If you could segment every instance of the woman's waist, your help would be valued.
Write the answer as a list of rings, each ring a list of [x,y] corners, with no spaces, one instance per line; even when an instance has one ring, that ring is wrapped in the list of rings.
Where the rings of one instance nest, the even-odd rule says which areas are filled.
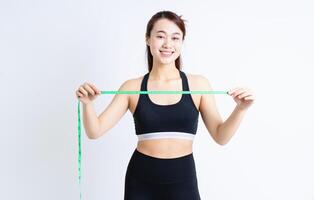
[[[192,153],[193,145],[193,140],[182,139],[174,138],[165,138],[161,139],[157,139],[147,140],[138,141],[137,146],[137,150],[145,154],[153,157],[162,158],[175,158],[187,155]]]

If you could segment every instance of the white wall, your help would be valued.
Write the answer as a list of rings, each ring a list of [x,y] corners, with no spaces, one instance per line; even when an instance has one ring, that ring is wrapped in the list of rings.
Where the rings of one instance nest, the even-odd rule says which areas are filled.
[[[312,153],[314,149],[313,124],[313,86],[314,46],[314,2],[309,0],[289,1],[277,0],[255,1],[143,1],[70,1],[0,0],[0,42],[1,124],[1,138],[0,147],[1,157],[0,174],[1,199],[12,200],[32,200],[79,199],[77,172],[77,101],[74,90],[85,81],[93,83],[103,90],[116,90],[124,80],[143,75],[146,71],[144,34],[148,20],[156,11],[171,10],[187,19],[187,34],[182,54],[183,60],[183,69],[186,73],[203,74],[209,79],[215,90],[227,90],[237,86],[248,86],[255,92],[257,99],[248,112],[234,137],[226,146],[218,146],[210,136],[200,117],[198,133],[194,143],[194,152],[201,196],[203,200],[314,200],[314,161]],[[93,200],[110,199],[123,199],[124,180],[127,164],[137,142],[132,116],[129,111],[106,135],[97,140],[89,140],[83,130],[82,145],[82,181],[83,199]],[[221,114],[226,120],[236,104],[229,95],[216,95],[216,100]],[[102,95],[94,102],[98,114],[103,111],[114,95]]]

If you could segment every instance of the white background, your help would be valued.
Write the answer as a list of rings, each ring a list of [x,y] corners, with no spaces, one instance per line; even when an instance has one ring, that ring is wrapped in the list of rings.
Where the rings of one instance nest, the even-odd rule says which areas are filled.
[[[32,200],[79,199],[77,160],[78,143],[77,138],[77,101],[74,91],[85,81],[93,83],[101,90],[116,90],[125,80],[141,76],[147,72],[144,37],[147,23],[151,16],[161,10],[172,10],[187,20],[187,33],[182,54],[184,72],[206,76],[215,90],[228,90],[237,86],[247,86],[256,93],[256,101],[248,111],[235,135],[227,145],[221,146],[213,141],[200,118],[198,131],[193,145],[200,193],[203,200],[314,200],[314,156],[313,94],[314,38],[314,4],[313,0],[217,1],[116,1],[26,0],[0,0],[0,37],[1,131],[0,150],[1,154],[0,177],[1,200]],[[94,200],[110,199],[115,200],[123,199],[124,179],[127,165],[137,141],[132,116],[129,112],[106,134],[97,140],[88,139],[83,130],[82,137],[82,185],[83,199]],[[215,95],[220,114],[226,119],[234,109],[235,103],[229,95]],[[114,95],[102,95],[95,100],[95,109],[99,115],[112,99]]]

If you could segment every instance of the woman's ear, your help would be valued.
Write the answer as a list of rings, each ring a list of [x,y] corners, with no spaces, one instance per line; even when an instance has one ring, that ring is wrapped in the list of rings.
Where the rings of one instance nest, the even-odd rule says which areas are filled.
[[[149,38],[146,38],[146,45],[149,46],[150,45],[149,42]]]

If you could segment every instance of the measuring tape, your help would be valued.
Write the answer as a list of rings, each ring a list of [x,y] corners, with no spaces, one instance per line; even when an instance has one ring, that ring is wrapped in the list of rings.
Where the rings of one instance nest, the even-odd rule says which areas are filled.
[[[119,90],[121,91],[101,91],[101,94],[228,94],[228,92],[226,91],[170,91],[168,90],[164,91],[160,90],[156,91],[123,91]],[[77,110],[78,112],[78,177],[80,192],[80,199],[82,198],[81,183],[81,132],[80,105],[80,100],[78,100]]]

